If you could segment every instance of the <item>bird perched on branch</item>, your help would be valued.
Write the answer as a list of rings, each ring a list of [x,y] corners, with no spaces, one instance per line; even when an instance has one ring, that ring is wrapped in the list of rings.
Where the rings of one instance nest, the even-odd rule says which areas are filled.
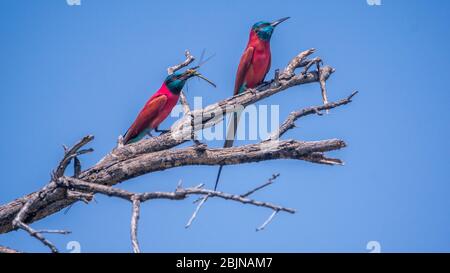
[[[263,83],[264,79],[270,68],[271,62],[270,40],[276,26],[290,18],[291,17],[287,17],[271,22],[261,21],[254,24],[251,29],[248,43],[246,49],[241,57],[236,76],[234,90],[234,95],[240,94],[249,88],[255,88]],[[225,141],[224,148],[233,146],[234,141],[241,112],[234,112],[231,119]],[[218,172],[214,189],[216,191],[223,165],[221,165]]]
[[[168,130],[159,130],[158,127],[167,117],[177,103],[181,92],[187,80],[192,77],[198,77],[206,81],[215,87],[215,84],[210,81],[196,70],[199,66],[188,69],[184,73],[175,72],[167,77],[157,92],[153,95],[150,98],[142,109],[134,122],[124,135],[123,144],[135,143],[147,135],[149,135],[153,129],[157,132],[164,132]]]

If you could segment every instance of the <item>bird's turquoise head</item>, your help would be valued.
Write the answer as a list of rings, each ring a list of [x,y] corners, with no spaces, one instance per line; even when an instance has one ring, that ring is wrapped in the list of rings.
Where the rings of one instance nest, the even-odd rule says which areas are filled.
[[[216,87],[214,83],[213,83],[201,74],[194,68],[190,68],[183,72],[176,72],[170,75],[165,79],[165,83],[169,90],[174,94],[180,94],[181,90],[182,90],[187,80],[192,77],[196,76],[206,81],[215,87]]]
[[[263,40],[264,41],[269,41],[271,37],[276,26],[283,22],[284,21],[290,18],[291,17],[285,17],[280,19],[273,22],[262,21],[255,23],[252,27],[252,31],[256,33],[259,39]]]
[[[179,94],[183,88],[188,78],[182,77],[182,73],[176,72],[170,75],[165,79],[165,83],[168,88],[171,92],[175,94]]]

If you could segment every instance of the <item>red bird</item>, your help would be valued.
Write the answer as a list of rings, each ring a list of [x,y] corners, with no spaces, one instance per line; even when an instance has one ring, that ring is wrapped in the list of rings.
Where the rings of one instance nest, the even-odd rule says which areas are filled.
[[[158,91],[153,95],[150,98],[142,109],[134,122],[125,134],[123,141],[124,145],[138,141],[147,135],[153,130],[157,132],[163,132],[166,130],[159,130],[158,127],[167,117],[177,103],[182,89],[187,80],[188,79],[194,76],[204,79],[215,87],[215,85],[194,69],[188,69],[183,73],[175,73],[167,77]]]
[[[240,60],[236,76],[234,91],[234,95],[240,94],[249,88],[254,88],[263,83],[264,79],[270,68],[271,64],[270,40],[274,30],[277,25],[290,18],[291,17],[287,17],[271,22],[262,21],[254,24],[251,29],[248,44]],[[233,146],[234,139],[236,134],[238,122],[240,116],[240,112],[234,112],[232,122],[231,120],[224,147],[225,148]],[[223,165],[221,165],[218,172],[214,189],[216,191]]]

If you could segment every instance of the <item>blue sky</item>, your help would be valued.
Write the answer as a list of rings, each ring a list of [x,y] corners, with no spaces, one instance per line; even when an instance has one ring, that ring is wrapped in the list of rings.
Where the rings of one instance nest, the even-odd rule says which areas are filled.
[[[326,63],[336,68],[336,72],[328,82],[330,100],[340,99],[355,90],[361,91],[352,103],[321,117],[311,116],[297,122],[298,127],[283,137],[304,140],[343,138],[349,147],[331,154],[346,161],[343,167],[322,166],[299,161],[282,160],[225,167],[220,188],[231,193],[241,193],[263,182],[277,171],[282,174],[273,186],[253,195],[258,198],[298,209],[296,215],[280,214],[262,233],[254,230],[272,213],[268,210],[219,200],[209,200],[190,229],[183,228],[195,207],[191,201],[156,201],[143,204],[139,232],[142,250],[148,252],[216,252],[225,251],[254,252],[367,252],[366,245],[369,241],[379,241],[382,252],[450,252],[450,229],[448,163],[450,128],[448,105],[450,96],[446,80],[449,74],[449,1],[382,0],[382,6],[369,6],[365,0],[339,1],[284,1],[282,5],[267,1],[155,1],[81,0],[81,6],[68,6],[65,0],[41,1],[21,1],[0,2],[0,113],[2,117],[2,133],[0,137],[0,163],[2,174],[0,185],[0,203],[4,203],[42,187],[62,155],[62,144],[72,144],[85,134],[93,134],[95,152],[82,158],[83,167],[91,166],[114,146],[117,136],[125,131],[149,96],[162,84],[168,66],[179,62],[186,47],[198,56],[204,48],[217,55],[201,70],[219,86],[215,91],[201,81],[190,81],[188,97],[202,96],[206,105],[230,96],[239,58],[247,42],[249,29],[255,21],[292,17],[277,28],[272,39],[272,70],[282,68],[298,52],[313,47]],[[49,236],[63,252],[68,241],[78,241],[83,252],[131,252],[129,236],[130,203],[97,195],[97,203],[75,205],[68,214],[59,213],[33,224],[37,228],[58,228],[71,230],[73,234]],[[203,182],[212,185],[218,167],[193,166],[154,173],[122,183],[119,187],[135,191],[173,190],[180,178],[187,187]],[[290,89],[259,103],[280,105],[280,118],[284,119],[291,110],[321,103],[319,85],[313,84]],[[21,231],[0,235],[0,245],[8,245],[24,251],[48,251],[41,244]],[[168,127],[175,119],[170,117],[161,127]]]

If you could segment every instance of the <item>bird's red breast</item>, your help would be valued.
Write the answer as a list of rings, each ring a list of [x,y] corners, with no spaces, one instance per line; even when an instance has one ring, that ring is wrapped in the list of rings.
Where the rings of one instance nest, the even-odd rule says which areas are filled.
[[[156,129],[161,122],[165,120],[172,110],[177,103],[178,102],[179,94],[173,94],[168,88],[164,82],[159,90],[154,94],[150,98],[146,103],[129,129],[125,135],[124,140],[124,144],[126,144],[131,140],[137,137],[148,130]]]
[[[243,54],[241,58],[236,76],[235,86],[234,91],[234,95],[235,95],[243,91],[243,87],[245,84],[245,88],[255,88],[264,81],[264,79],[270,68],[271,63],[271,59],[270,42],[268,41],[261,40],[252,29],[250,36],[246,49]]]

